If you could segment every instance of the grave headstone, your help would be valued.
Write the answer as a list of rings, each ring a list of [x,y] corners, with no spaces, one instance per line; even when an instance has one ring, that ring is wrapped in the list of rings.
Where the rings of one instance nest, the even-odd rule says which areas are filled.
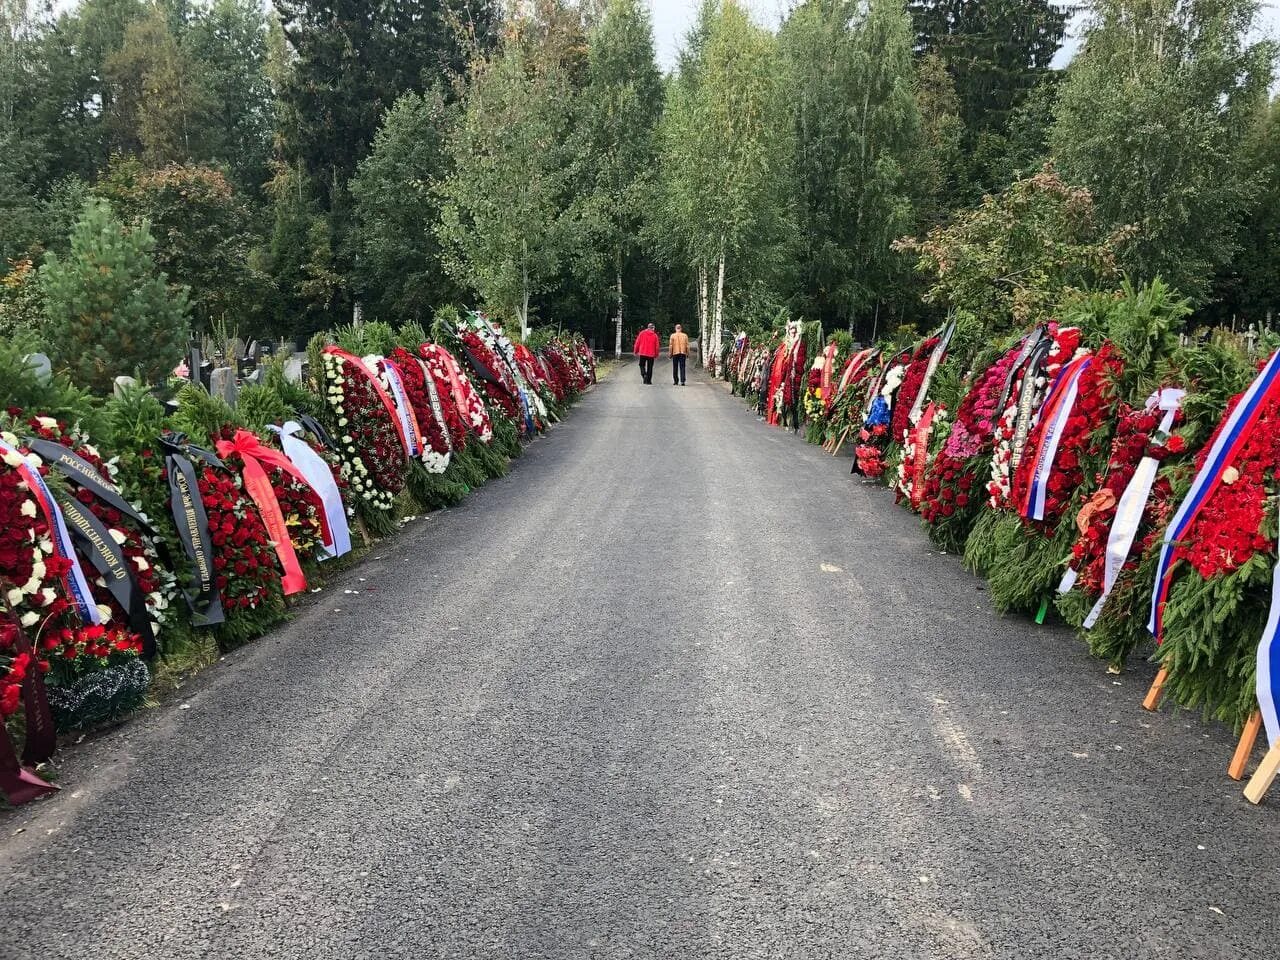
[[[237,394],[237,389],[234,368],[222,366],[211,370],[209,385],[209,392],[212,396],[220,398],[229,404],[234,405]]]
[[[306,359],[306,354],[296,353],[286,360],[284,364],[284,373],[287,380],[291,382],[300,382],[303,378]]]
[[[38,381],[42,384],[50,384],[52,377],[52,368],[50,358],[42,353],[34,353],[26,356],[25,360],[27,364],[33,371]]]
[[[119,376],[114,379],[113,388],[113,394],[117,397],[121,397],[129,389],[137,386],[137,380],[131,376]]]

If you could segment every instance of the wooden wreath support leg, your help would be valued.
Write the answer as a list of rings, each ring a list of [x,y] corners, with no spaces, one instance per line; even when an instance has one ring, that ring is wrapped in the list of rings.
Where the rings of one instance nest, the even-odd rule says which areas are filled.
[[[832,456],[837,456],[850,431],[852,428],[848,427],[841,434],[832,452]]]
[[[1262,720],[1260,711],[1254,711],[1243,728],[1238,745],[1228,768],[1228,775],[1231,779],[1239,781],[1244,779],[1246,768],[1253,751]]]
[[[1168,678],[1168,670],[1162,667],[1158,671],[1143,701],[1143,708],[1152,712],[1157,709],[1163,692],[1163,688]]]
[[[1244,795],[1251,803],[1256,804],[1260,803],[1280,770],[1280,747],[1271,747],[1244,790]]]

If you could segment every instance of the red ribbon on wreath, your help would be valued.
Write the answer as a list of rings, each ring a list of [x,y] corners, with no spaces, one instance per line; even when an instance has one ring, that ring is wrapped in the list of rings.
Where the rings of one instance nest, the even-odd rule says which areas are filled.
[[[377,376],[362,359],[334,345],[329,345],[324,348],[324,354],[335,356],[347,362],[366,376],[383,405],[390,420],[393,424],[399,437],[407,459],[411,459],[410,452],[412,440],[406,433],[405,427],[400,418],[396,404]]]
[[[914,510],[919,511],[925,492],[925,473],[928,461],[929,441],[933,421],[938,409],[938,405],[930,401],[912,431],[914,451],[914,457],[912,467],[912,483],[910,502]]]
[[[306,580],[295,550],[277,497],[263,464],[265,462],[283,469],[305,485],[305,481],[283,454],[262,445],[257,436],[245,430],[237,430],[231,441],[221,440],[217,442],[217,453],[224,458],[236,453],[244,464],[242,476],[245,491],[256,505],[275,545],[275,550],[283,571],[282,583],[285,595],[293,595],[306,590]],[[326,543],[329,536],[326,530]]]

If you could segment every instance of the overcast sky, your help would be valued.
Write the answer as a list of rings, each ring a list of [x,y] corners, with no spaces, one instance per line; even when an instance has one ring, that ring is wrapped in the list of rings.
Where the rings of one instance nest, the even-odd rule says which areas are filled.
[[[658,60],[665,70],[674,67],[676,54],[694,18],[699,4],[697,0],[648,0],[652,11]],[[791,4],[790,0],[743,0],[744,5],[748,7],[761,24],[776,27]],[[1266,0],[1262,17],[1265,31],[1273,36],[1280,35],[1280,0]],[[1078,43],[1079,22],[1072,26],[1059,58],[1060,65],[1068,62]]]

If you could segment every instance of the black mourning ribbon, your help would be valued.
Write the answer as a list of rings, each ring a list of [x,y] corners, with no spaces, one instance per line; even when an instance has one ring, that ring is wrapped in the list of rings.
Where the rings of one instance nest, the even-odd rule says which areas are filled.
[[[222,462],[210,452],[186,443],[184,435],[166,434],[160,441],[166,452],[166,465],[170,491],[170,507],[175,525],[184,549],[194,568],[195,582],[182,590],[193,616],[193,626],[215,626],[226,621],[217,587],[212,544],[205,507],[198,488],[198,476],[191,457],[201,460],[211,466],[224,469]]]
[[[92,510],[75,498],[60,497],[60,505],[69,533],[80,552],[102,576],[107,589],[127,615],[130,629],[142,638],[144,658],[151,659],[156,655],[157,647],[153,624],[146,606],[146,598],[126,557],[104,523]],[[157,533],[135,508],[127,502],[116,487],[105,479],[89,462],[59,443],[42,439],[28,439],[27,446],[74,485],[89,492],[98,500],[132,519],[145,534],[158,541]]]

